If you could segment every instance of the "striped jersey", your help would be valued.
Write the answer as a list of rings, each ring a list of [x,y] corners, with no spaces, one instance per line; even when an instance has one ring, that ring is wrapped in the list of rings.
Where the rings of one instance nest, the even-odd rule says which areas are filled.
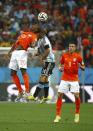
[[[50,49],[50,52],[47,57],[45,61],[48,62],[55,62],[55,58],[53,53],[51,44],[47,36],[44,36],[44,37],[38,40],[37,43],[38,51],[42,56],[44,54],[45,50],[45,46],[47,46],[48,45]]]

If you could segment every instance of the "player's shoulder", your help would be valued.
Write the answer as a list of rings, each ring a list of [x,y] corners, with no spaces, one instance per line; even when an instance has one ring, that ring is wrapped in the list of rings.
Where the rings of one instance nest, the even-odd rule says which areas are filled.
[[[48,36],[46,35],[43,36],[44,39],[48,39],[49,40]]]
[[[31,32],[23,32],[28,35],[30,34],[31,35],[35,35],[35,33],[30,31]]]
[[[43,39],[46,43],[50,43],[50,41],[47,35],[45,35],[44,34]]]
[[[61,58],[68,58],[69,55],[67,51],[62,51]]]
[[[19,37],[25,36],[25,38],[28,34],[28,32],[22,31]]]
[[[75,54],[73,55],[81,56],[81,53],[79,51],[77,51],[73,53]]]
[[[68,50],[63,50],[62,53],[63,57],[64,56],[70,55],[69,54]]]
[[[23,31],[22,34],[28,34],[26,35],[30,34],[34,35],[35,33],[31,31]]]
[[[78,58],[82,58],[82,56],[80,52],[74,52],[74,55],[73,56]]]
[[[27,35],[32,37],[33,38],[37,38],[37,35],[33,32],[27,32]]]

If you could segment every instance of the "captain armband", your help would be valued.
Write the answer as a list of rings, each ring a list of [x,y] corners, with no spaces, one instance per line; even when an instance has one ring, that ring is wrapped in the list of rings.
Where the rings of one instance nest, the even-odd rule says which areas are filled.
[[[49,45],[45,45],[44,48],[46,49],[50,48]]]

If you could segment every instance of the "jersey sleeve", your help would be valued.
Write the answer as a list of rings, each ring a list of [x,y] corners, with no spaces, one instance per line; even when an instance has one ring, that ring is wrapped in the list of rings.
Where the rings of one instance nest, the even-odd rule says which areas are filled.
[[[78,61],[81,65],[83,63],[83,59],[80,54],[79,56],[78,54]]]
[[[49,39],[46,37],[43,38],[44,45],[45,47],[49,47],[49,43],[50,43]]]
[[[45,41],[44,46],[49,46],[49,43]]]
[[[45,45],[44,48],[46,49],[50,48],[49,45]]]

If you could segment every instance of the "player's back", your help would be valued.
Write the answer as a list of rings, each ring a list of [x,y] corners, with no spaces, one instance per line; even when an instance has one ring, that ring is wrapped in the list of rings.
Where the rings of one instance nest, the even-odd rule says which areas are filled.
[[[32,43],[36,41],[37,41],[37,37],[36,34],[35,34],[32,32],[22,32],[22,34],[18,37],[18,41],[19,45],[20,45],[24,48],[23,49],[27,50],[27,49],[30,45]]]

